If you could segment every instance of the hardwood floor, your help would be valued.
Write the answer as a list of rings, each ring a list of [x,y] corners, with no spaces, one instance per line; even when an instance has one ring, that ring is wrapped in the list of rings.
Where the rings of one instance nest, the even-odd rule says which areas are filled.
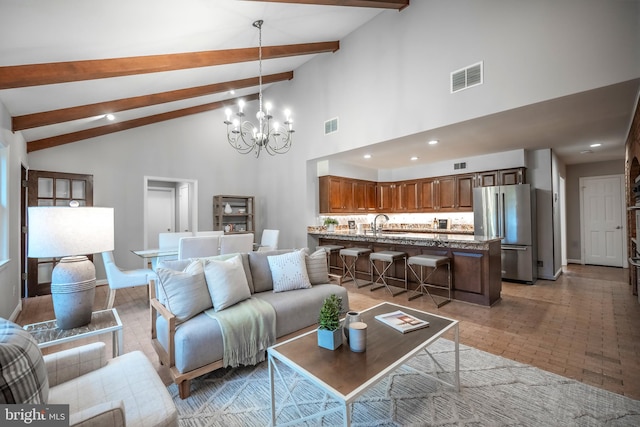
[[[383,288],[372,292],[366,287],[357,290],[350,282],[345,284],[350,293],[350,307],[355,310],[361,310],[384,300],[460,320],[460,343],[533,366],[635,399],[640,399],[640,305],[627,283],[628,270],[619,268],[570,265],[557,281],[539,280],[534,286],[503,282],[501,301],[490,308],[455,301],[437,309],[427,296],[408,302],[405,294],[393,297]],[[150,342],[150,323],[146,289],[138,287],[118,291],[115,305],[124,325],[124,351],[141,350],[148,356],[166,383],[171,382],[167,370],[160,365]],[[54,318],[50,296],[30,298],[23,301],[23,310],[16,321],[22,325]],[[99,286],[96,295],[96,309],[101,309],[106,300],[107,286]],[[103,340],[110,346],[110,336],[102,335]],[[61,346],[44,350],[58,351]],[[76,346],[79,342],[65,345]]]

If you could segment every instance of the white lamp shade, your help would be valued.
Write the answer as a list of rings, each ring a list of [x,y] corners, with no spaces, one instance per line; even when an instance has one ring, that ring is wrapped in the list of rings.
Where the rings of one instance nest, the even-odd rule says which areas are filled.
[[[28,207],[28,257],[35,258],[44,258],[94,254],[114,250],[114,209],[97,207]]]

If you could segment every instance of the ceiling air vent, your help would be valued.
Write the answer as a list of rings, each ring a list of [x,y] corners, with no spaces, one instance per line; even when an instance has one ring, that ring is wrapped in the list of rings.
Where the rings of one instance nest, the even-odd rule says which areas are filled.
[[[462,69],[451,72],[451,94],[483,83],[483,62],[479,62]]]
[[[334,118],[329,120],[325,121],[324,126],[324,134],[327,135],[338,131],[338,118]]]

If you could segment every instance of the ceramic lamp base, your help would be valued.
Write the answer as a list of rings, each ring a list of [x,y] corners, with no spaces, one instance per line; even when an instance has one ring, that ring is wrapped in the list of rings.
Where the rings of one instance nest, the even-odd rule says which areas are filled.
[[[52,275],[51,291],[54,311],[58,328],[63,329],[70,329],[90,324],[95,296],[95,289],[96,281],[94,264],[85,256],[63,257],[53,270]]]

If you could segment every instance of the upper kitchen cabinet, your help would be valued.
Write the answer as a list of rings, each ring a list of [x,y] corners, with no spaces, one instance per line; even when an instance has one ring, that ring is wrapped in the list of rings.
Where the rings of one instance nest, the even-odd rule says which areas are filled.
[[[353,205],[355,212],[361,213],[374,212],[376,211],[376,183],[369,181],[353,180]]]
[[[394,201],[395,197],[394,190],[395,183],[386,183],[380,182],[376,184],[376,201],[377,211],[382,212],[392,212],[394,208]]]
[[[472,191],[474,175],[468,174],[425,179],[420,181],[420,212],[454,212],[473,211],[472,196]]]
[[[406,181],[404,182],[400,182],[395,184],[392,189],[392,193],[394,196],[393,212],[418,212],[420,207],[419,203],[420,181]]]
[[[456,176],[457,205],[459,211],[473,211],[473,187],[475,176],[472,174],[468,174],[466,175],[460,175]]]
[[[476,186],[481,187],[504,185],[525,184],[526,168],[522,167],[523,168],[516,168],[482,172],[476,173]]]
[[[334,176],[323,176],[319,178],[319,206],[321,214],[334,213],[356,213],[375,212],[376,208],[376,183],[374,182]]]

